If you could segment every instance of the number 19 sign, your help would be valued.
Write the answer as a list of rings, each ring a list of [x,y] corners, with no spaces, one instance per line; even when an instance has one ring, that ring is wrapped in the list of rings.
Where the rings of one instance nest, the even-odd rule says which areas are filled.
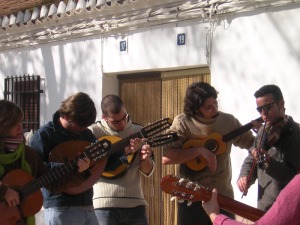
[[[124,41],[120,41],[119,49],[121,53],[123,52],[127,52],[128,49],[127,42],[126,40],[122,40]]]
[[[186,43],[186,34],[184,33],[180,33],[182,34],[177,34],[177,45],[179,46],[187,44]]]

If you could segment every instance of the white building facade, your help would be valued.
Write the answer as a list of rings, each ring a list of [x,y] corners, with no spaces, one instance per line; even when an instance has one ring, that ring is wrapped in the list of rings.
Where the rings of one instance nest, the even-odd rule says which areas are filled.
[[[220,110],[233,114],[244,124],[260,116],[256,111],[254,92],[264,84],[275,84],[280,87],[284,95],[287,114],[293,116],[294,120],[300,122],[300,105],[297,98],[300,81],[300,25],[299,21],[300,9],[300,3],[291,3],[277,6],[267,6],[245,11],[226,13],[218,15],[210,15],[205,19],[190,17],[189,19],[156,23],[141,26],[131,29],[117,29],[105,32],[95,30],[88,35],[80,35],[70,29],[69,33],[58,38],[55,28],[63,29],[63,24],[69,22],[69,16],[56,22],[49,20],[29,26],[5,28],[0,31],[1,42],[0,49],[0,97],[3,98],[4,85],[3,81],[5,77],[10,76],[29,74],[40,75],[42,79],[41,110],[41,126],[50,120],[53,114],[58,108],[62,100],[74,93],[80,91],[88,93],[95,102],[98,112],[101,112],[100,103],[103,96],[112,93],[118,94],[118,82],[117,75],[139,72],[158,71],[168,71],[206,66],[210,69],[211,83],[219,92]],[[237,189],[235,183],[243,159],[248,153],[239,149],[233,149],[232,155],[233,167],[233,185],[235,189],[235,199],[256,206],[256,187],[251,188],[248,195],[241,200],[241,194]],[[45,32],[51,30],[44,38],[34,44],[20,41],[17,45],[7,45],[9,37],[20,37],[38,28],[35,32]],[[185,45],[177,45],[178,34],[185,34]],[[92,18],[83,13],[76,17],[93,22]],[[126,41],[126,51],[119,50],[121,41]],[[120,7],[115,5],[116,11],[121,15]],[[112,18],[106,9],[103,13]],[[140,4],[138,9],[146,11]],[[128,11],[135,8],[126,6]],[[53,35],[53,41],[48,37]]]

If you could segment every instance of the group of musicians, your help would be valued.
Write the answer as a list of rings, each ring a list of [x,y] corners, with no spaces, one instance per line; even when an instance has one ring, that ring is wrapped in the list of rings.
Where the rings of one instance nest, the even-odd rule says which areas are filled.
[[[130,136],[142,132],[144,127],[132,121],[122,100],[116,95],[107,95],[101,101],[102,119],[95,123],[96,109],[93,101],[87,94],[80,92],[64,100],[52,120],[35,132],[29,143],[30,149],[24,148],[14,151],[7,147],[8,139],[20,139],[22,132],[20,125],[23,115],[19,107],[12,103],[5,101],[0,109],[0,138],[1,143],[0,164],[0,199],[9,204],[2,207],[15,208],[14,214],[18,214],[16,222],[3,222],[3,224],[34,224],[32,217],[23,212],[22,207],[17,207],[25,202],[24,194],[13,190],[4,179],[7,172],[18,168],[28,171],[35,179],[43,175],[34,170],[34,162],[28,163],[27,150],[40,156],[41,161],[51,170],[66,167],[67,160],[53,160],[57,151],[67,155],[70,150],[59,148],[63,142],[85,141],[89,143],[95,143],[103,137],[119,137],[110,141],[108,149],[118,148],[113,153],[101,160],[103,171],[113,171],[111,176],[100,176],[95,178],[90,171],[92,167],[92,158],[106,149],[106,143],[101,141],[85,150],[79,150],[74,170],[70,171],[69,177],[42,188],[44,212],[46,225],[82,225],[149,225],[146,210],[147,205],[141,185],[141,175],[151,176],[155,166],[154,156],[150,145],[140,136]],[[275,85],[265,85],[258,89],[254,94],[261,119],[252,121],[250,126],[231,138],[223,139],[225,135],[242,127],[238,119],[232,115],[218,110],[218,91],[206,82],[196,82],[187,87],[183,113],[176,116],[165,133],[176,133],[178,139],[163,149],[162,165],[179,164],[179,177],[198,184],[212,191],[214,203],[200,201],[189,204],[178,200],[178,225],[203,225],[218,224],[215,219],[219,211],[215,196],[217,192],[232,199],[234,198],[233,188],[231,184],[232,172],[230,155],[232,145],[248,150],[249,154],[244,161],[236,185],[245,196],[249,187],[257,181],[258,186],[257,207],[266,213],[272,206],[281,192],[297,174],[300,164],[300,131],[299,124],[293,121],[292,117],[285,114],[285,102],[280,88]],[[231,212],[220,209],[224,220],[235,217]],[[81,188],[84,183],[79,181],[96,179],[95,184]],[[17,116],[12,120],[12,109],[8,109],[5,104],[17,111]],[[75,179],[71,186],[70,177]],[[7,120],[11,122],[5,126]],[[79,192],[74,190],[84,190]]]

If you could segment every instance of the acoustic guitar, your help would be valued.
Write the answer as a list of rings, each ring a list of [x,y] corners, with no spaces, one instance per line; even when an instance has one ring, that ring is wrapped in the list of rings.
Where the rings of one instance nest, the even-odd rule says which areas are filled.
[[[227,151],[227,146],[226,142],[227,142],[231,140],[249,130],[253,127],[252,123],[250,122],[228,133],[223,136],[220,134],[216,132],[214,132],[204,137],[200,137],[199,139],[191,139],[187,141],[183,144],[183,148],[185,149],[193,147],[204,147],[206,148],[217,155],[222,154]],[[186,164],[188,168],[195,171],[199,171],[203,169],[207,166],[207,161],[201,156],[199,156],[184,163]],[[256,121],[263,122],[263,121],[260,116],[259,118],[255,119]]]
[[[71,160],[59,166],[54,168],[47,173],[35,179],[31,174],[23,170],[19,169],[13,170],[6,174],[2,180],[3,183],[10,187],[14,189],[19,192],[20,198],[20,204],[15,207],[8,207],[7,203],[3,201],[0,202],[0,225],[15,225],[18,220],[25,217],[33,216],[41,209],[43,201],[43,197],[40,189],[48,186],[60,179],[62,179],[68,175],[75,170],[77,170],[77,160],[80,158],[87,157],[91,159],[92,161],[96,161],[99,155],[108,148],[110,147],[110,142],[103,140],[96,143],[89,147],[82,153],[78,155]],[[76,141],[72,144],[83,144],[79,142],[81,141]],[[84,143],[86,147],[86,143],[84,142]]]
[[[173,196],[187,201],[191,203],[199,201],[205,201],[205,202],[210,200],[212,195],[212,191],[194,182],[181,178],[170,175],[165,175],[161,180],[160,184],[162,191]],[[251,221],[255,221],[259,219],[263,216],[265,212],[256,208],[250,206],[220,194],[219,193],[217,197],[220,207],[226,211],[236,214]]]
[[[195,147],[199,146],[207,148],[210,151],[216,154],[216,155],[224,153],[227,149],[227,147],[226,143],[222,141],[222,137],[219,133],[215,132],[214,132],[203,138],[195,139],[191,139],[185,142],[183,146],[184,149]],[[201,156],[200,156],[193,159],[186,161],[185,164],[191,169],[195,171],[199,171],[203,169],[207,166],[207,161]]]
[[[139,151],[134,152],[136,153],[132,153],[126,156],[125,163],[120,161],[120,164],[113,170],[105,170],[102,174],[102,176],[109,179],[113,179],[121,176],[125,174],[130,167],[130,166],[133,162]],[[177,133],[170,133],[166,134],[158,135],[156,136],[147,138],[147,139],[146,143],[152,147],[156,147],[166,145],[169,143],[177,140]],[[113,143],[111,148],[110,155],[115,153],[116,151],[120,150],[129,144],[128,142],[127,144],[127,138],[123,139],[113,136],[104,136],[103,138],[107,139]]]
[[[121,156],[120,151],[125,149],[126,146],[130,145],[130,140],[136,138],[147,138],[149,144],[151,144],[151,139],[148,137],[153,137],[158,134],[170,127],[172,123],[172,119],[168,118],[163,118],[142,128],[140,131],[122,139],[118,137],[114,136],[103,136],[99,138],[99,140],[106,139],[110,140],[113,143],[111,147],[110,155],[116,154],[113,160],[109,161],[109,165],[106,166],[103,173],[102,172],[102,177],[111,179],[119,177],[126,173],[127,170],[134,159],[136,154],[131,154],[124,158],[123,156],[123,161],[119,160]],[[173,136],[166,136],[169,140],[165,139],[161,144],[165,144],[169,142],[174,141],[174,133]],[[158,146],[160,145],[155,145]],[[113,166],[112,164],[113,161]]]
[[[91,176],[79,185],[77,183],[71,184],[63,191],[69,194],[76,194],[81,193],[89,188],[95,184],[101,176],[106,167],[106,164],[108,160],[108,156],[118,152],[118,151],[126,146],[130,144],[130,139],[138,137],[141,138],[145,138],[152,137],[171,126],[172,122],[171,118],[163,118],[143,128],[141,131],[119,141],[113,145],[109,147],[110,151],[106,150],[101,151],[101,153],[97,155],[97,160],[91,162],[90,169]],[[85,147],[90,144],[89,142],[79,141],[76,142],[72,141],[67,141],[69,142],[64,142],[58,145],[50,152],[49,159],[50,162],[58,162],[63,163],[66,161],[74,159],[81,152],[86,148],[94,148],[94,144],[90,147]],[[99,138],[99,141],[105,140],[107,141],[106,137],[110,137],[108,136]]]

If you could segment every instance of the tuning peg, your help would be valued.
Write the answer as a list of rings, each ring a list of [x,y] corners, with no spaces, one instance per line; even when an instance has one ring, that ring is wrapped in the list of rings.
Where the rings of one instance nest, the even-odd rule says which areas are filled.
[[[186,179],[182,178],[181,179],[180,178],[178,182],[180,183],[178,184],[182,184],[185,180]]]
[[[178,199],[178,203],[183,203],[184,201],[184,199]]]
[[[194,191],[197,191],[201,189],[201,186],[199,184],[195,183]]]
[[[192,203],[192,201],[188,201],[187,206],[190,206]]]
[[[186,187],[189,188],[193,186],[195,184],[192,182],[187,182]]]
[[[178,198],[176,196],[172,196],[170,200],[170,201],[174,201]]]

